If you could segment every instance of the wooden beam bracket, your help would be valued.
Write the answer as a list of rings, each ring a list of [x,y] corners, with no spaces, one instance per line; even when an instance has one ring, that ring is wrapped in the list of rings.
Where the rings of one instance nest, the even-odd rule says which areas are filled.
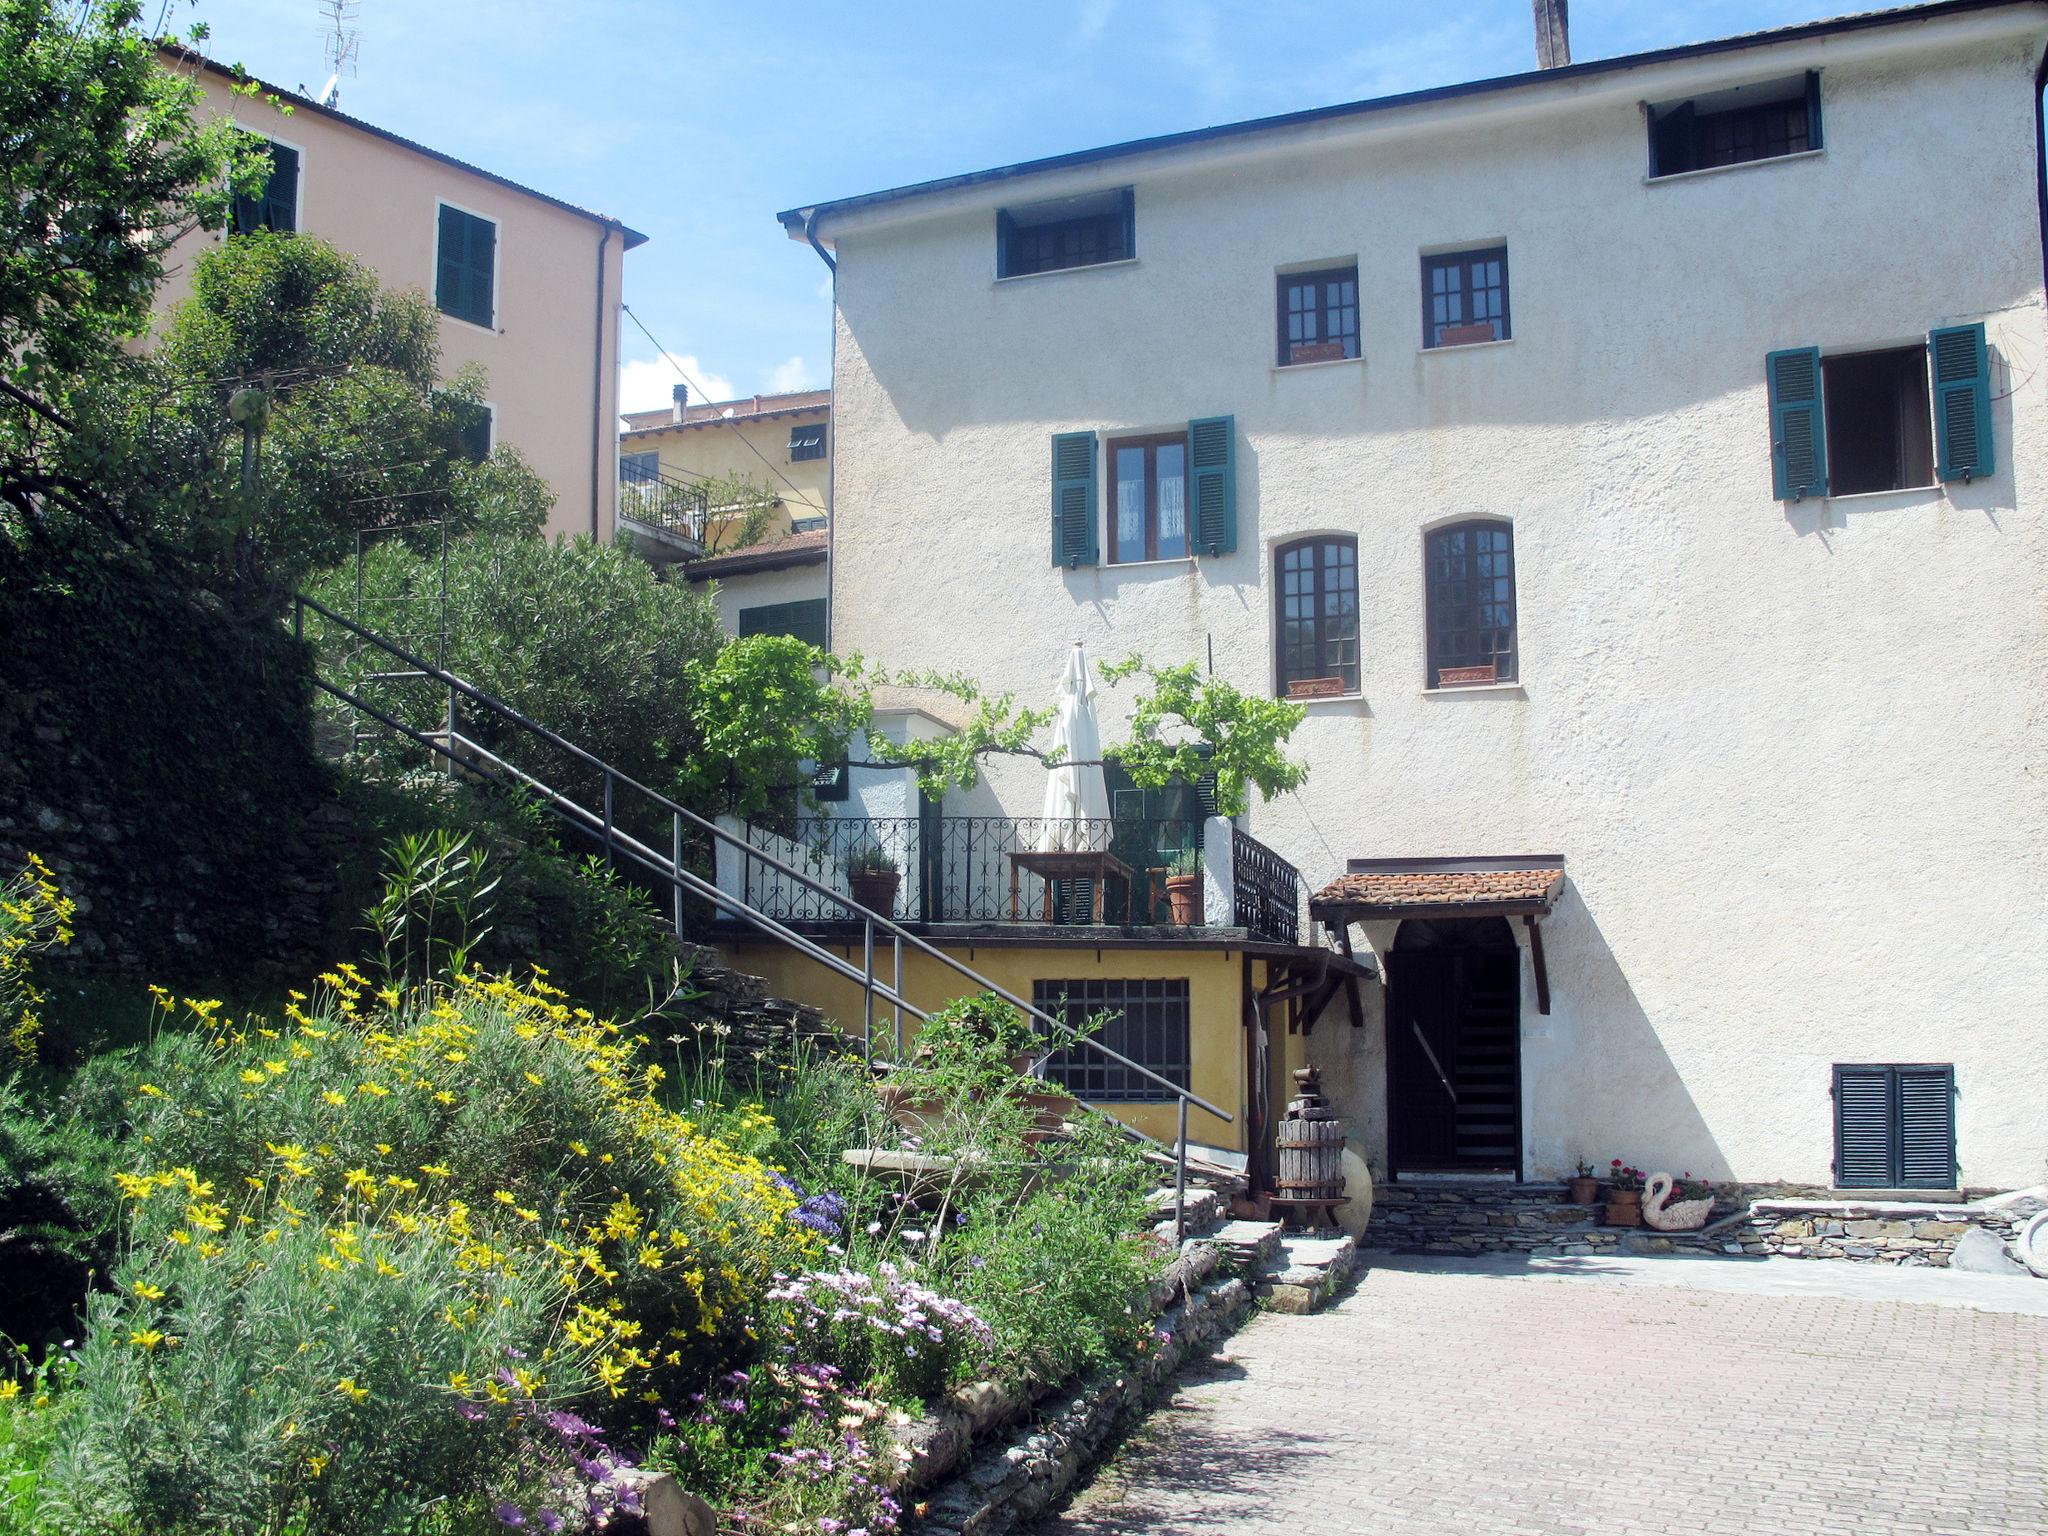
[[[1539,918],[1534,914],[1525,914],[1524,921],[1528,932],[1539,1014],[1547,1016],[1551,1013],[1551,1003],[1546,961]]]

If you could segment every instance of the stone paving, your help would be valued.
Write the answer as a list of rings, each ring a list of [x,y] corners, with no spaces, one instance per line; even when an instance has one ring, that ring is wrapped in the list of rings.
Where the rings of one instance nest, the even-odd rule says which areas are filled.
[[[1641,1260],[1609,1267],[1365,1256],[1360,1281],[1341,1303],[1314,1317],[1263,1316],[1234,1337],[1214,1362],[1193,1372],[1065,1513],[1039,1526],[1040,1536],[1372,1533],[1376,1536],[1756,1536],[1760,1533],[2040,1533],[2048,1530],[2048,1319],[2028,1288],[2047,1285],[1947,1275],[1925,1302],[1907,1285],[1876,1299],[1813,1272],[1866,1268],[1795,1260]]]

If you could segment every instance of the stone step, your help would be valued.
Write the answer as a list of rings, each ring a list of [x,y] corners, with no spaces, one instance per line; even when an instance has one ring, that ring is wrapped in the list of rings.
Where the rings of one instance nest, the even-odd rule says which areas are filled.
[[[1224,1250],[1238,1268],[1245,1271],[1257,1270],[1279,1251],[1283,1229],[1280,1223],[1238,1219],[1222,1223],[1208,1238]]]
[[[1340,1291],[1355,1267],[1357,1248],[1351,1236],[1324,1237],[1304,1234],[1283,1234],[1278,1241],[1276,1254],[1262,1266],[1255,1283],[1255,1293],[1274,1311],[1293,1314],[1307,1314],[1321,1309]]]

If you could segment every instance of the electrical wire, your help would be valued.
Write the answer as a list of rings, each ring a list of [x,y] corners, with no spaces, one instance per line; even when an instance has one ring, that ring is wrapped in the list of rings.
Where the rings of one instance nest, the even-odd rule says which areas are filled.
[[[702,395],[709,396],[701,384],[687,373],[632,309],[622,302],[621,309],[689,387]],[[787,487],[803,506],[826,510],[810,499],[809,493],[797,486],[743,433],[738,433],[739,440],[769,471],[774,477]],[[710,419],[738,428],[738,418],[719,416]]]

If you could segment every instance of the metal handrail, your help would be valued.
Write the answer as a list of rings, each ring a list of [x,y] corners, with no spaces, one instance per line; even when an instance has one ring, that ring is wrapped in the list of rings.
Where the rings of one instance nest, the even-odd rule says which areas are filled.
[[[902,995],[902,954],[906,945],[940,963],[978,989],[993,994],[1060,1034],[1067,1032],[1064,1023],[896,923],[624,773],[456,675],[360,625],[302,592],[294,595],[294,634],[303,641],[305,613],[309,609],[448,689],[444,731],[437,736],[414,729],[315,672],[313,681],[320,689],[447,760],[451,772],[485,758],[542,797],[550,811],[597,834],[608,852],[618,851],[672,884],[674,927],[681,936],[684,892],[704,899],[864,988],[864,1052],[872,1059],[876,998],[896,1009],[892,1021],[898,1056],[901,1052],[901,1013],[923,1020],[929,1015]],[[687,823],[846,908],[863,926],[863,965],[860,969],[683,866],[683,828]],[[458,731],[459,698],[465,698],[602,774],[604,810],[601,815]],[[1228,1125],[1235,1117],[1160,1074],[1086,1035],[1072,1040],[1173,1094],[1179,1107],[1176,1147],[1176,1234],[1184,1235],[1188,1109],[1197,1107]],[[672,815],[673,839],[670,854],[664,857],[616,826],[615,793],[623,785]],[[894,949],[894,984],[882,983],[874,973],[876,929],[887,932]],[[1052,1047],[1032,1061],[1032,1074],[1041,1076]]]

